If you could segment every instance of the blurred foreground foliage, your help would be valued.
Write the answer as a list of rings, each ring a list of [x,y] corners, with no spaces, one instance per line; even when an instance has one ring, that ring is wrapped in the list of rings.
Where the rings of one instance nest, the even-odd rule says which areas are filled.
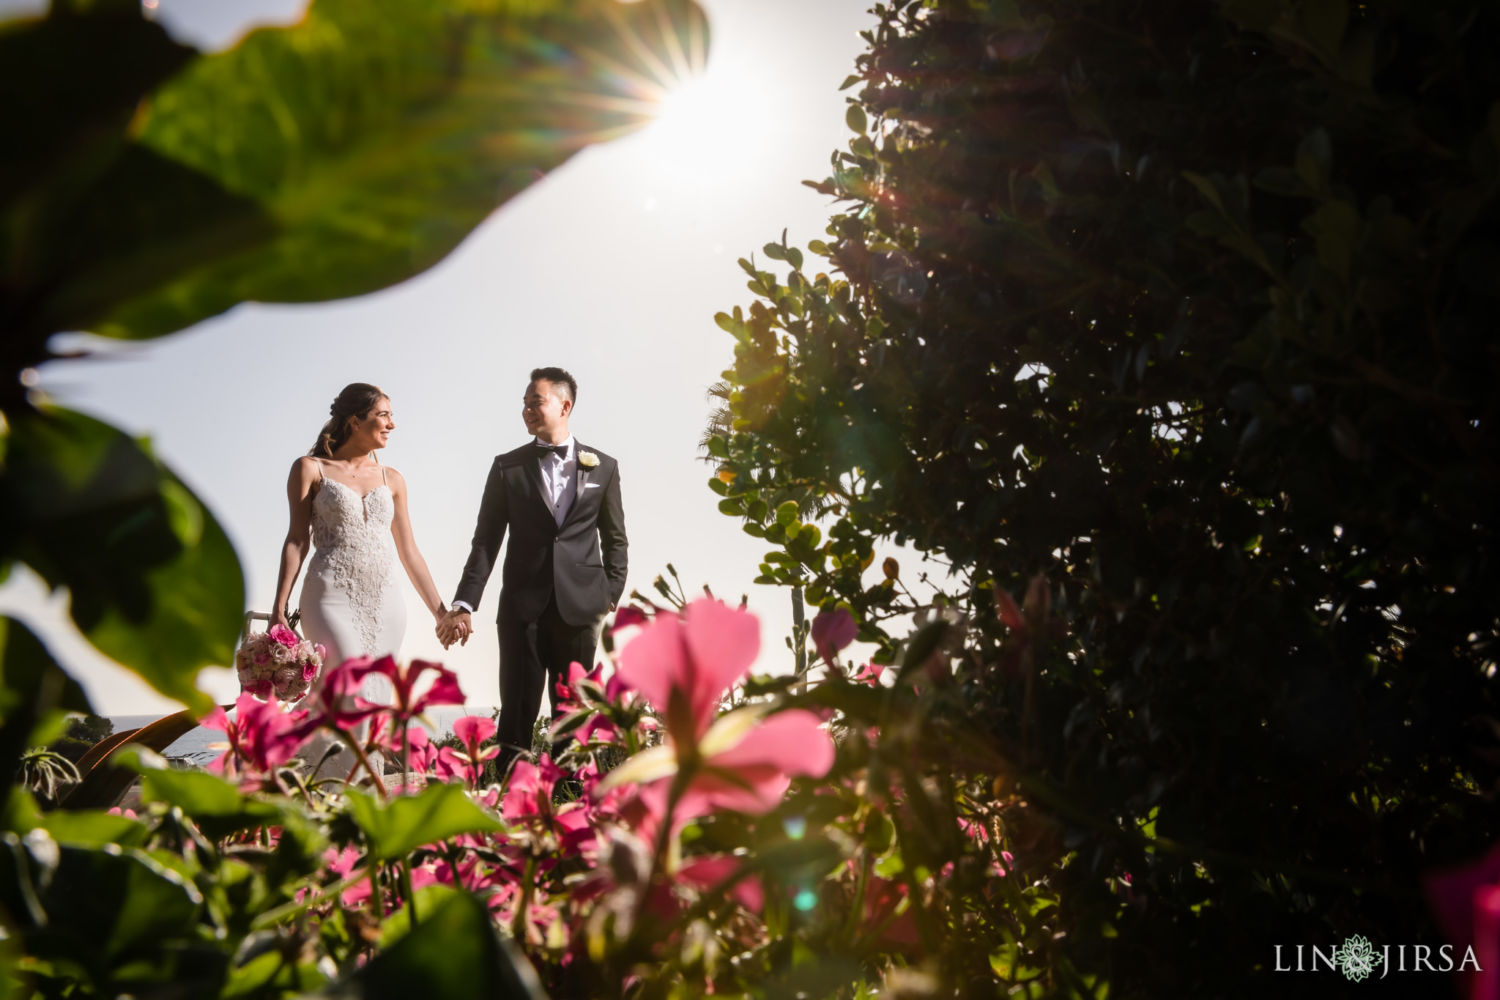
[[[255,30],[227,51],[201,55],[143,16],[139,0],[56,0],[44,16],[0,22],[0,87],[8,96],[0,192],[0,582],[22,565],[71,597],[70,615],[89,642],[201,717],[212,704],[194,683],[201,667],[230,664],[244,606],[243,575],[225,533],[205,505],[137,438],[51,403],[36,391],[36,365],[56,358],[53,335],[77,331],[135,340],[171,334],[247,301],[312,302],[372,292],[415,275],[439,261],[496,207],[580,149],[623,134],[649,120],[650,97],[701,66],[708,30],[693,0],[527,0],[317,0],[295,27]],[[192,864],[193,844],[208,848],[183,811],[224,809],[223,792],[172,807],[167,854],[143,852],[144,832],[119,818],[94,817],[39,835],[32,802],[15,782],[50,784],[50,758],[21,755],[62,735],[65,713],[91,711],[82,690],[25,624],[0,617],[0,802],[9,802],[0,837],[0,996],[39,974],[69,996],[94,990],[156,996],[254,995],[264,984],[225,981],[227,926],[249,919],[264,894],[235,858]],[[435,908],[432,919],[351,981],[340,995],[382,995],[382,984],[416,982],[423,968],[472,978],[468,994],[427,978],[445,996],[497,996],[509,974],[487,918],[462,900]],[[293,954],[287,987],[301,990]]]
[[[716,317],[736,345],[709,440],[721,510],[770,543],[760,580],[803,587],[810,605],[852,612],[861,638],[922,685],[951,742],[912,760],[934,779],[966,778],[996,805],[1026,803],[1007,830],[1022,868],[1056,895],[1051,939],[1022,958],[1041,967],[1043,990],[1071,991],[1065,965],[1111,985],[1110,997],[1326,994],[1328,977],[1270,976],[1275,945],[1331,947],[1353,932],[1380,942],[1440,943],[1418,891],[1423,871],[1477,855],[1500,834],[1500,717],[1497,713],[1497,353],[1493,330],[1500,286],[1500,15],[1493,3],[1317,0],[895,2],[882,5],[849,87],[851,143],[816,189],[841,203],[809,257],[783,239],[743,265],[755,300]],[[942,928],[948,969],[995,948],[1005,922],[972,916]],[[896,542],[940,568],[921,574],[880,553]],[[810,495],[826,514],[803,522]]]
[[[708,35],[702,13],[690,0],[421,3],[318,0],[293,27],[255,30],[226,51],[204,55],[176,41],[132,0],[57,0],[46,15],[0,23],[0,83],[7,94],[30,94],[7,113],[0,195],[0,580],[21,563],[71,595],[73,619],[91,643],[200,715],[210,703],[194,686],[199,668],[229,663],[244,607],[243,578],[228,539],[210,512],[140,441],[93,419],[58,408],[34,392],[36,365],[53,358],[52,335],[73,330],[135,340],[170,334],[246,301],[311,302],[372,292],[419,273],[442,258],[497,206],[584,146],[625,133],[647,121],[652,107],[640,97],[671,85],[665,67],[686,73],[701,62]],[[51,682],[37,689],[44,701],[0,718],[8,746],[26,744],[31,718],[59,706]]]

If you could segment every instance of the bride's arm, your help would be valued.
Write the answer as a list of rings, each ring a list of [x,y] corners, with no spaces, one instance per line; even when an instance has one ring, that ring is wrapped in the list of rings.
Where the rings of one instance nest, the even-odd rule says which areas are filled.
[[[437,621],[442,621],[447,609],[431,576],[427,565],[416,544],[409,517],[406,485],[402,476],[394,469],[387,467],[386,471],[392,490],[395,506],[395,514],[392,524],[392,529],[398,554],[406,573],[422,600]]]
[[[315,459],[304,456],[295,462],[290,472],[287,487],[289,507],[289,526],[282,548],[271,620],[273,624],[288,625],[286,611],[290,600],[291,592],[310,547],[310,539],[313,489],[318,477]]]

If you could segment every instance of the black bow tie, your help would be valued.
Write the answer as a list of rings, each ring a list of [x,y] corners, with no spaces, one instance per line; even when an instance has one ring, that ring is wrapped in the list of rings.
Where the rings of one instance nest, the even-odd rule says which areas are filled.
[[[551,445],[538,442],[534,446],[541,451],[555,454],[561,458],[566,458],[569,447],[565,444]]]

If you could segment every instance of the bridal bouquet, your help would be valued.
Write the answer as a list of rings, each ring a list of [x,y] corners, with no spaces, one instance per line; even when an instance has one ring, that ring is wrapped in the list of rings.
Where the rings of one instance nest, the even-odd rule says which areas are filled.
[[[262,699],[268,699],[273,695],[279,701],[294,702],[305,696],[320,670],[326,651],[325,647],[300,638],[295,632],[283,625],[275,624],[266,632],[249,634],[236,651],[236,665],[242,690]]]

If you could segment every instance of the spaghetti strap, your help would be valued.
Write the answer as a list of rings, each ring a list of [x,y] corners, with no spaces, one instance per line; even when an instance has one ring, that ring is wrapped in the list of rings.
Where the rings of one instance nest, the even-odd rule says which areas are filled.
[[[382,485],[387,485],[386,472],[386,467],[381,463]]]

